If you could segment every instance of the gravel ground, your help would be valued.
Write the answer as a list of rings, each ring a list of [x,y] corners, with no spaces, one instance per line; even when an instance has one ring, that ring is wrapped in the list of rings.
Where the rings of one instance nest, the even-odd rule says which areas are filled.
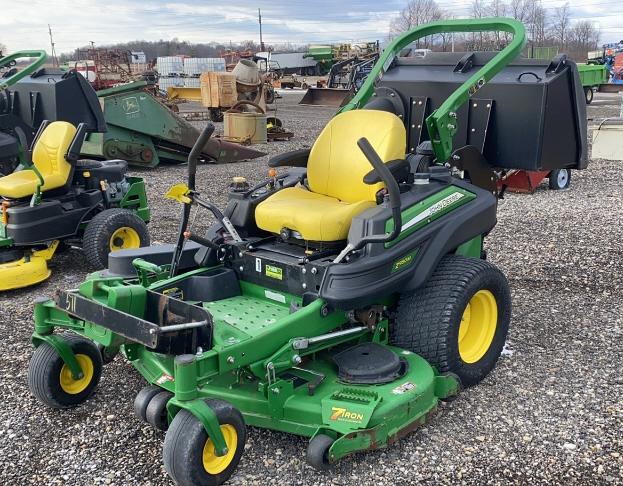
[[[623,484],[623,371],[620,366],[623,337],[623,267],[620,163],[593,159],[588,170],[573,173],[572,191],[550,192],[544,183],[533,196],[510,194],[499,205],[499,222],[487,241],[489,258],[505,271],[512,286],[514,310],[506,351],[494,372],[483,382],[442,407],[431,423],[390,449],[344,459],[329,475],[316,472],[304,463],[305,439],[266,430],[250,429],[247,448],[231,484],[453,484]],[[95,395],[84,406],[66,412],[47,409],[32,398],[26,384],[27,363],[31,355],[32,301],[38,296],[80,283],[88,270],[80,250],[68,250],[52,262],[52,279],[37,287],[0,295],[0,377],[0,476],[4,484],[131,485],[171,485],[160,460],[164,434],[136,420],[132,410],[133,398],[145,382],[121,357],[107,367]],[[178,207],[161,197],[169,185],[183,180],[185,167],[167,166],[137,173],[146,178],[153,218],[150,226],[154,242],[170,242],[176,230]],[[299,94],[288,92],[278,106],[278,115],[297,136],[292,141],[269,144],[266,151],[276,153],[310,144],[333,111],[328,108],[295,106]],[[206,189],[215,202],[223,206],[230,177],[243,174],[253,183],[266,174],[266,157],[255,161],[219,166],[201,166],[197,186]],[[589,108],[588,117],[601,118],[618,113],[617,100],[597,94],[597,103]],[[197,226],[207,225],[208,220],[199,220]]]

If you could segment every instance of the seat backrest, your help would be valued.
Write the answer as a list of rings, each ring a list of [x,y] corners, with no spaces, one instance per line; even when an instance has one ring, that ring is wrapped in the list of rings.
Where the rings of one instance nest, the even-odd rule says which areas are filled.
[[[333,197],[346,202],[375,201],[376,193],[383,187],[382,183],[367,186],[363,181],[363,176],[373,168],[358,146],[356,141],[365,136],[384,162],[404,158],[406,146],[406,131],[401,119],[392,113],[374,110],[352,110],[338,115],[331,119],[322,131],[312,147],[308,161],[307,174],[310,190],[316,193]]]
[[[33,163],[41,174],[44,180],[43,190],[51,189],[61,187],[65,185],[72,171],[72,166],[65,158],[71,143],[75,135],[77,130],[71,123],[60,121],[56,121],[48,125],[36,142],[32,156]]]

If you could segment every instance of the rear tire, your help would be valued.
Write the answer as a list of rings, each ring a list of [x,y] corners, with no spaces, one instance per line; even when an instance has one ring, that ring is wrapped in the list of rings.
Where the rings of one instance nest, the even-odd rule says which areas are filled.
[[[93,392],[99,382],[103,366],[100,353],[94,343],[78,335],[66,333],[61,337],[67,342],[74,353],[85,375],[82,379],[74,380],[68,368],[54,348],[47,343],[43,343],[36,348],[31,359],[28,370],[28,383],[31,393],[41,402],[53,408],[68,408],[76,406],[87,400]]]
[[[553,190],[563,190],[569,188],[571,180],[571,169],[555,169],[557,170],[552,170],[549,176],[549,188]]]
[[[163,456],[165,468],[176,484],[184,486],[197,485],[219,485],[226,481],[230,478],[237,466],[243,453],[246,440],[246,429],[243,418],[239,411],[230,404],[224,401],[215,399],[210,399],[205,401],[215,413],[227,442],[229,450],[228,454],[220,458],[214,454],[214,447],[203,426],[198,419],[186,410],[179,411],[173,420],[166,434],[163,449]]]
[[[116,208],[111,208],[99,213],[88,223],[83,236],[83,250],[87,260],[91,266],[98,270],[106,268],[108,263],[108,254],[119,249],[137,248],[150,245],[150,236],[146,223],[131,210]]]
[[[413,352],[423,357],[441,373],[455,373],[464,386],[476,385],[494,368],[503,348],[508,331],[511,315],[511,297],[508,283],[503,273],[492,264],[482,260],[449,254],[442,259],[426,284],[411,294],[405,294],[400,297],[396,321],[390,328],[390,343]]]

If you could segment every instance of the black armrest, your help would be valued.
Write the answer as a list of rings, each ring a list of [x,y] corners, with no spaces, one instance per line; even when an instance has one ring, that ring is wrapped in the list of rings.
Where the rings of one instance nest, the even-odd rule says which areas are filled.
[[[281,167],[285,166],[298,167],[307,167],[307,163],[311,149],[306,147],[305,149],[301,149],[292,151],[277,155],[269,159],[268,163],[269,167]]]
[[[68,162],[73,162],[77,161],[80,155],[81,148],[86,134],[88,130],[87,123],[80,123],[77,128],[76,133],[70,145],[67,153],[65,157]]]
[[[396,159],[390,161],[385,164],[394,177],[398,182],[406,180],[410,171],[410,165],[408,161],[404,159]],[[363,183],[370,185],[382,182],[382,179],[375,169],[373,169],[365,175],[363,179]]]

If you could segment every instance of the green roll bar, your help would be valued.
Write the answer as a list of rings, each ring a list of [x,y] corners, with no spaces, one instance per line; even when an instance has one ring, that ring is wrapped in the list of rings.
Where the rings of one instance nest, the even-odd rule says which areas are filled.
[[[496,18],[445,20],[419,26],[399,36],[385,49],[361,88],[353,99],[339,111],[342,112],[363,107],[373,94],[376,82],[380,80],[401,50],[416,40],[428,36],[442,33],[498,31],[507,32],[513,35],[512,41],[501,51],[451,94],[442,105],[427,117],[426,124],[436,157],[439,162],[445,162],[451,156],[453,149],[452,139],[458,128],[457,111],[473,95],[520,54],[526,42],[524,25],[520,22],[509,18],[494,17]]]
[[[41,50],[35,50],[31,51],[19,51],[7,56],[0,58],[0,68],[8,66],[14,61],[23,58],[36,58],[31,63],[14,74],[5,78],[0,78],[0,91],[3,91],[26,76],[33,73],[41,67],[47,59],[47,55],[45,51]]]

